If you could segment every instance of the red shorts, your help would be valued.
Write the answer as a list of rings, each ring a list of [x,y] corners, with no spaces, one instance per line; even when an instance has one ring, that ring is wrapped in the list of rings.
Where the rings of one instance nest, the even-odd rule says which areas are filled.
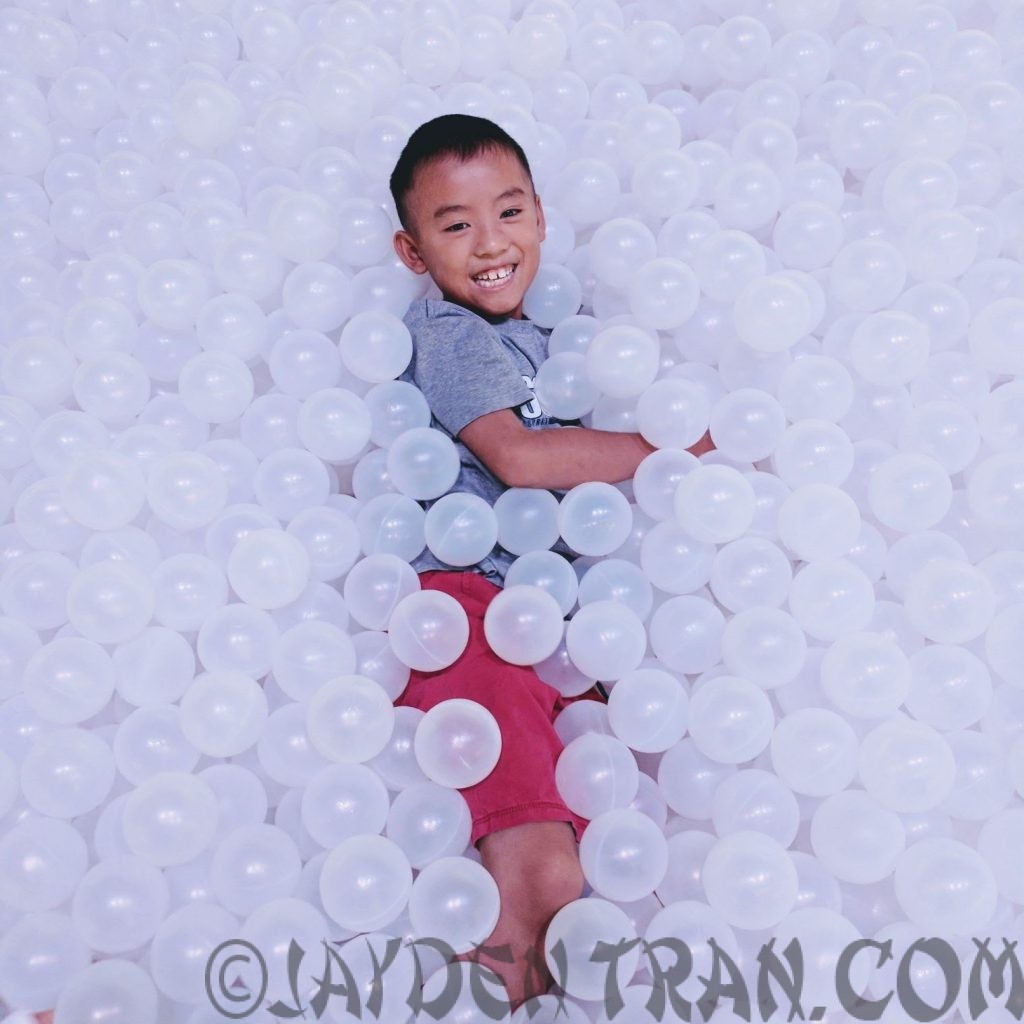
[[[563,698],[555,688],[542,681],[532,667],[514,665],[499,658],[488,645],[483,630],[483,616],[489,604],[502,590],[477,572],[431,570],[419,574],[422,590],[440,590],[454,597],[467,613],[470,631],[467,647],[453,664],[434,673],[412,670],[407,687],[394,704],[426,710],[451,697],[472,699],[490,710],[502,732],[502,749],[496,766],[484,780],[461,790],[472,815],[471,843],[475,845],[485,835],[517,824],[545,821],[570,821],[578,843],[589,821],[573,813],[559,796],[554,777],[555,765],[563,746],[552,724],[563,708],[579,699],[604,700],[594,689],[573,698]]]

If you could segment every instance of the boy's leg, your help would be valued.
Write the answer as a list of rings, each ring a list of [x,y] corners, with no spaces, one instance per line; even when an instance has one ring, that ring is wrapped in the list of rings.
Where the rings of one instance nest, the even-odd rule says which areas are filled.
[[[498,949],[507,945],[513,958],[511,962],[475,949],[456,958],[462,960],[476,960],[495,972],[504,982],[513,1011],[526,1000],[544,993],[552,980],[544,959],[544,938],[547,927],[555,913],[581,895],[584,881],[572,826],[568,822],[546,821],[519,824],[490,833],[480,840],[478,846],[483,864],[496,880],[501,900],[501,912],[494,930],[481,945],[485,948]]]
[[[499,921],[482,946],[497,948],[509,945],[513,963],[473,950],[459,956],[458,960],[477,960],[503,979],[513,1010],[529,997],[543,993],[552,981],[544,963],[543,939],[550,920],[559,909],[581,896],[584,882],[576,845],[588,823],[564,805],[554,780],[554,767],[563,746],[551,723],[564,706],[578,699],[601,699],[595,692],[564,700],[530,668],[512,665],[498,658],[486,643],[482,620],[488,604],[500,591],[475,573],[431,573],[421,575],[422,587],[450,592],[466,610],[470,625],[470,639],[466,651],[450,668],[434,673],[412,672],[408,688],[395,703],[427,710],[443,700],[458,697],[476,700],[492,712],[502,732],[502,750],[496,767],[484,781],[460,790],[470,807],[473,821],[471,842],[478,847],[483,864],[497,882],[501,903]]]

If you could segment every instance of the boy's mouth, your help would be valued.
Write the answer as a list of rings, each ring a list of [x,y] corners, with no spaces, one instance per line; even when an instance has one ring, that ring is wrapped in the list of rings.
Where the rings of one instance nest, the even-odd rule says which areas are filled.
[[[472,280],[480,286],[488,290],[494,290],[502,287],[511,281],[518,266],[517,264],[508,264],[473,276]]]

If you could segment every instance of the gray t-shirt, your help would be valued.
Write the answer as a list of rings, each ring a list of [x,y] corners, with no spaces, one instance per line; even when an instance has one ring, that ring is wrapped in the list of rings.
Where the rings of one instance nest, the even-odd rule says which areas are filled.
[[[461,471],[451,491],[471,492],[491,504],[507,489],[457,437],[463,428],[481,415],[511,407],[526,428],[539,429],[580,425],[580,420],[562,421],[543,412],[533,390],[535,373],[547,356],[549,333],[528,319],[506,319],[494,325],[468,309],[442,299],[416,299],[403,318],[412,335],[414,352],[411,362],[399,379],[415,384],[423,393],[431,409],[431,426],[452,437],[460,455]],[[432,569],[477,571],[502,587],[508,568],[517,557],[496,544],[489,555],[473,566],[454,567],[437,559],[427,547],[411,564],[418,573]],[[552,549],[572,560],[574,553],[560,539]],[[432,500],[420,503],[427,510]],[[564,491],[551,491],[560,498]]]

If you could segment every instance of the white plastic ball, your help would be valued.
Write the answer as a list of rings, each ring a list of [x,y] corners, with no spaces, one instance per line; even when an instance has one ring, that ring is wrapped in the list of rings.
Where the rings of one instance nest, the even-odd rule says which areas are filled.
[[[501,660],[520,665],[532,665],[549,657],[559,645],[563,635],[562,611],[554,597],[539,587],[522,585],[506,586],[489,604],[484,616],[484,633],[488,643]]]
[[[503,740],[498,724],[491,712],[473,700],[455,698],[442,701],[431,708],[417,726],[414,743],[416,760],[428,778],[437,783],[453,788],[465,788],[481,781],[492,772],[500,757]]]

